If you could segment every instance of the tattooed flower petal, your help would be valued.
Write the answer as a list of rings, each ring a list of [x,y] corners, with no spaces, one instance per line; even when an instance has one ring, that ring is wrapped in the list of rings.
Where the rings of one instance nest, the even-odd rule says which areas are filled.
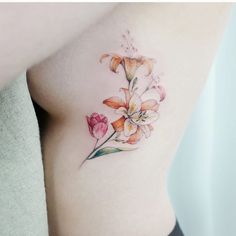
[[[147,72],[146,76],[150,75],[153,69],[153,66],[155,62],[155,60],[151,58],[141,57],[140,60],[142,65],[143,65],[147,68]]]
[[[142,132],[140,128],[141,127],[138,127],[136,132],[130,136],[128,140],[127,139],[126,143],[131,144],[132,144],[132,145],[137,143],[138,142],[139,142],[142,137]]]
[[[125,96],[126,106],[128,107],[129,102],[131,97],[131,93],[130,95],[129,89],[123,88],[119,89],[124,92]]]
[[[124,134],[127,138],[128,137],[136,132],[138,127],[137,125],[133,123],[128,119],[126,119],[124,123]]]
[[[92,132],[93,132],[93,136],[97,139],[101,139],[107,132],[108,128],[108,125],[102,122],[103,123],[98,123],[95,125],[94,126]]]
[[[160,95],[160,102],[164,100],[166,96],[166,93],[164,87],[160,85],[158,85],[156,89],[157,89],[157,90]]]
[[[134,93],[129,102],[128,115],[132,115],[134,113],[138,111],[140,111],[142,102],[138,94]]]
[[[112,58],[110,62],[110,70],[116,73],[117,73],[117,69],[120,64],[122,60],[122,58],[118,57],[112,57]]]
[[[111,58],[110,63],[110,70],[114,72],[115,73],[117,73],[117,69],[120,64],[121,64],[123,57],[117,54],[103,54],[100,59],[101,64],[103,60],[104,59],[108,57],[110,57]]]
[[[99,62],[102,63],[103,62],[103,58],[104,59],[111,56],[110,54],[103,54],[100,58]]]
[[[151,133],[151,131],[148,125],[143,125],[141,126],[140,127],[140,128],[144,134],[146,138],[150,137]]]
[[[127,80],[131,81],[133,79],[137,69],[141,66],[141,65],[140,61],[135,58],[125,57],[124,57],[122,61],[122,64],[124,68],[126,75]]]
[[[117,115],[118,114],[124,116],[126,119],[128,116],[128,112],[126,108],[125,107],[121,107],[119,108],[115,111]]]
[[[103,103],[104,104],[114,109],[117,109],[121,107],[125,107],[126,105],[126,104],[121,98],[117,97],[111,97],[111,98],[104,100]]]
[[[92,125],[91,127],[90,117],[88,116],[86,116],[88,126],[90,134],[92,135],[90,136],[93,136]]]
[[[111,123],[113,127],[113,128],[116,132],[120,132],[124,130],[124,123],[126,119],[126,118],[122,116],[123,117],[121,117],[117,120]]]
[[[159,107],[159,105],[155,99],[151,99],[147,100],[143,102],[142,102],[141,106],[141,110],[143,111],[147,110],[158,111]]]

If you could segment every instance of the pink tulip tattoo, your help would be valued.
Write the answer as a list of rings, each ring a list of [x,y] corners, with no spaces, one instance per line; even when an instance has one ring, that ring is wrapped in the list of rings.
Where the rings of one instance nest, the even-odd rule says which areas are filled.
[[[101,114],[95,113],[91,113],[93,114],[89,117],[90,116],[86,116],[89,129],[90,134],[95,138],[98,140],[102,138],[107,132],[108,128],[108,121],[107,117]]]
[[[112,138],[112,136],[116,133],[114,132],[103,142],[99,145],[98,146],[98,141],[102,138],[104,137],[108,130],[108,121],[107,117],[101,114],[96,113],[92,113],[90,116],[86,116],[88,125],[89,131],[92,137],[96,138],[96,141],[93,149],[83,162],[82,162],[80,166],[82,166],[86,160],[93,159],[92,154],[96,151]]]

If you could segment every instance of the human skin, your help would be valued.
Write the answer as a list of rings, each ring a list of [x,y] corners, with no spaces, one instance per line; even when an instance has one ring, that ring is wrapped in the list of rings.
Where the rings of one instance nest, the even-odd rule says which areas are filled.
[[[83,32],[88,27],[114,8],[117,4],[113,3],[102,4],[90,3],[82,3],[78,4],[64,3],[60,4],[46,3],[37,4],[23,3],[18,4],[0,3],[0,32],[1,36],[0,41],[0,49],[1,53],[0,64],[0,90],[21,74],[28,68],[44,59],[55,52],[79,34]]]
[[[168,235],[174,227],[175,221],[175,215],[166,190],[166,179],[170,165],[194,104],[197,99],[207,77],[222,34],[229,12],[230,4],[184,4],[121,4],[109,15],[90,28],[70,44],[46,60],[30,69],[28,73],[29,88],[33,98],[48,114],[47,126],[43,133],[42,139],[49,220],[50,235],[62,236],[67,235],[100,236],[137,236]],[[138,150],[113,154],[87,161],[80,168],[81,164],[94,145],[94,140],[88,131],[86,116],[96,111],[107,115],[112,121],[116,116],[101,102],[105,99],[117,94],[117,89],[125,85],[119,74],[115,77],[106,64],[100,64],[99,59],[102,54],[113,52],[121,53],[120,46],[120,36],[128,28],[135,39],[140,54],[156,58],[161,76],[161,80],[166,90],[167,95],[161,106],[161,117],[155,125],[150,138],[138,144]]]

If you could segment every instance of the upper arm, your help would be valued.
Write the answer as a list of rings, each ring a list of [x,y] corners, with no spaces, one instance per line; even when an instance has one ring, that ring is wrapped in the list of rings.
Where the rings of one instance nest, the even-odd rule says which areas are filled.
[[[0,35],[1,33],[0,46],[1,55],[0,62],[0,90],[10,81],[14,79],[26,69],[41,61],[59,49],[74,37],[80,33],[114,7],[116,4],[88,4],[84,3],[76,4],[32,4],[28,3],[14,4],[8,4],[0,3]]]

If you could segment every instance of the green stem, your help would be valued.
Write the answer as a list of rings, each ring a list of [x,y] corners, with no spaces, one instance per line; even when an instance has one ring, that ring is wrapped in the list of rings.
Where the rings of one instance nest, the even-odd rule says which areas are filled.
[[[94,148],[89,154],[86,158],[87,159],[84,159],[82,163],[81,162],[80,167],[84,164],[86,160],[89,160],[91,155],[101,147],[113,137],[116,132],[115,130],[105,141],[98,146],[96,147],[98,140],[97,141]]]

